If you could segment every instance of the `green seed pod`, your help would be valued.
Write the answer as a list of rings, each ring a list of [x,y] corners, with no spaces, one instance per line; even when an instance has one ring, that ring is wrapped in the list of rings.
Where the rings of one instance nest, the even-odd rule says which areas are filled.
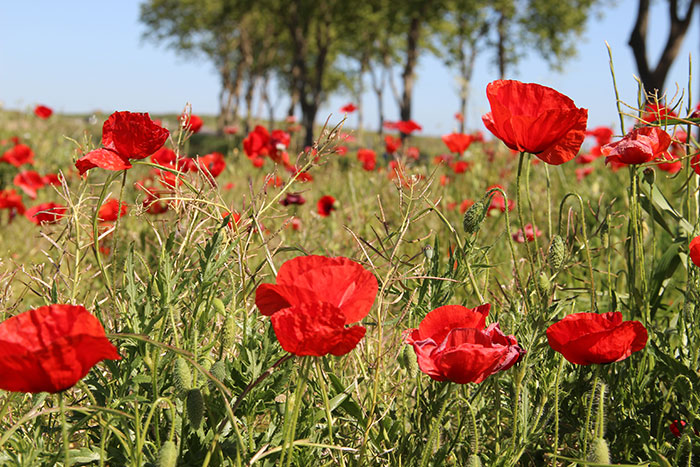
[[[463,219],[463,225],[464,231],[468,234],[473,234],[477,232],[480,228],[480,226],[483,221],[485,217],[486,211],[483,202],[479,200],[472,205],[466,212]]]
[[[166,441],[161,447],[158,458],[158,467],[176,467],[178,458],[177,445],[172,441]]]
[[[214,298],[212,301],[212,304],[218,315],[219,314],[224,315],[226,312],[225,307],[222,301],[218,298]]]
[[[232,348],[235,342],[235,337],[236,325],[233,313],[230,313],[226,318],[223,325],[222,344],[224,350]]]
[[[226,378],[227,374],[225,361],[219,360],[212,365],[210,372],[216,379],[223,382]],[[215,385],[213,381],[210,380],[209,383],[210,389],[213,390],[215,389]]]
[[[426,245],[423,249],[423,253],[426,259],[430,261],[433,257],[434,255],[434,251],[432,246],[430,245]]]
[[[480,459],[478,455],[477,454],[473,454],[469,456],[467,464],[467,467],[482,467],[482,464]]]
[[[419,369],[417,362],[417,358],[413,348],[409,345],[404,345],[401,356],[401,360],[404,366],[408,373],[411,377],[415,377],[418,373]]]
[[[201,426],[204,409],[204,403],[202,394],[199,388],[194,388],[187,392],[186,405],[188,418],[193,430],[197,430]]]
[[[177,395],[181,396],[191,389],[192,381],[192,375],[188,364],[183,357],[178,357],[175,362],[174,367],[173,382]]]
[[[549,248],[548,253],[547,259],[549,264],[553,271],[558,271],[561,267],[564,261],[566,253],[566,250],[564,242],[561,236],[555,235]]]
[[[541,272],[538,276],[538,286],[540,290],[544,295],[548,295],[551,291],[551,283],[548,276],[543,272]]]
[[[643,174],[644,179],[649,185],[653,185],[655,181],[655,172],[653,168],[647,167],[649,168],[644,169]]]
[[[606,442],[603,438],[597,438],[592,441],[590,451],[588,456],[588,460],[594,463],[601,464],[611,464],[609,450],[608,446]]]

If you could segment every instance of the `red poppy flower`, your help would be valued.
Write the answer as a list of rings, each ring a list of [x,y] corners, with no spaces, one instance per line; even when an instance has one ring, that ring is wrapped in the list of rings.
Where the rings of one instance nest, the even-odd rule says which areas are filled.
[[[490,304],[485,304],[473,309],[457,305],[448,305],[437,308],[428,313],[417,329],[408,330],[405,342],[413,346],[417,356],[419,368],[433,379],[439,381],[449,380],[461,384],[482,382],[488,376],[507,369],[519,361],[525,353],[513,336],[507,336],[501,332],[497,322],[484,329],[485,321],[490,309]]]
[[[385,121],[382,126],[386,129],[391,130],[396,130],[398,125],[398,122],[389,121]]]
[[[252,158],[267,155],[269,150],[268,148],[270,136],[266,128],[258,124],[251,133],[250,132],[243,141],[243,145],[244,151],[249,158]]]
[[[46,181],[38,172],[31,170],[18,173],[13,180],[13,184],[21,188],[23,192],[32,199],[36,199],[37,195],[37,190],[46,185]]]
[[[610,143],[612,139],[613,134],[613,130],[609,127],[605,126],[600,126],[593,129],[585,131],[587,136],[593,136],[596,140],[597,146],[603,146]]]
[[[346,113],[352,113],[357,110],[357,107],[352,103],[350,103],[346,105],[342,107],[341,107],[340,111]]]
[[[535,240],[535,236],[539,237],[543,234],[535,225],[534,229],[532,224],[529,223],[524,226],[525,234],[523,236],[523,230],[518,228],[518,231],[512,234],[512,238],[519,243],[524,243],[527,238],[527,242],[531,242]]]
[[[240,130],[240,128],[236,125],[228,125],[223,128],[223,130],[224,134],[231,135],[236,135]]]
[[[467,134],[461,133],[453,133],[442,136],[442,140],[451,152],[461,155],[466,151],[471,144],[473,140],[472,136]]]
[[[620,140],[602,147],[602,151],[606,156],[606,163],[615,162],[625,164],[640,164],[648,162],[660,156],[667,151],[671,141],[671,137],[662,129],[658,127],[642,127],[633,130]]]
[[[587,110],[577,108],[571,99],[551,88],[532,83],[526,83],[510,80],[498,80],[488,84],[486,93],[491,106],[491,112],[481,117],[486,128],[513,150],[529,152],[548,164],[557,165],[567,162],[575,157],[584,140],[587,120]]]
[[[348,147],[344,145],[340,145],[342,146],[336,146],[333,151],[337,154],[341,156],[345,156],[346,155],[348,151]]]
[[[101,206],[98,212],[98,219],[103,222],[110,221],[116,221],[116,219],[122,217],[126,214],[128,209],[126,203],[121,202],[121,209],[118,199],[110,198]]]
[[[454,159],[454,155],[450,154],[441,154],[436,156],[433,158],[433,162],[436,166],[437,165],[443,164],[450,165],[453,163]]]
[[[305,204],[306,200],[301,194],[297,193],[287,193],[284,199],[280,200],[280,204],[284,206],[295,205],[301,205]]]
[[[623,321],[621,312],[609,312],[604,314],[590,313],[577,313],[569,315],[549,327],[546,332],[549,344],[552,349],[560,353],[571,363],[583,365],[610,363],[626,359],[633,353],[643,349],[646,345],[648,334],[644,326],[638,321]]]
[[[75,164],[81,175],[91,168],[98,167],[113,171],[130,169],[132,166],[128,159],[143,159],[153,154],[164,145],[169,135],[167,130],[155,124],[147,113],[115,112],[103,123],[102,143],[103,147],[90,152],[77,160]]]
[[[404,134],[409,135],[415,131],[421,131],[422,127],[413,120],[402,121],[396,122],[395,127],[399,132]]]
[[[318,214],[322,217],[326,217],[330,215],[331,211],[336,209],[334,205],[335,201],[336,201],[334,197],[329,195],[323,195],[319,200],[317,204],[317,210]]]
[[[151,155],[150,159],[152,163],[160,165],[167,166],[171,165],[174,166],[178,158],[176,152],[169,148],[163,146]],[[183,160],[184,158],[179,159]]]
[[[270,316],[275,333],[283,349],[297,355],[323,356],[327,354],[344,355],[353,349],[365,334],[365,328],[356,324],[346,329],[346,325],[359,321],[367,315],[373,304],[378,290],[377,278],[359,264],[345,257],[303,256],[287,261],[279,269],[275,284],[262,284],[257,288],[255,302],[262,314]]]
[[[474,201],[470,199],[465,199],[460,205],[459,209],[461,214],[465,214],[468,209],[474,204]]]
[[[388,154],[393,154],[400,148],[402,143],[400,138],[391,136],[392,135],[385,135],[385,149]]]
[[[198,116],[193,114],[189,115],[184,114],[179,117],[184,129],[192,132],[193,133],[198,133],[203,125],[203,120]]]
[[[364,149],[359,149],[357,155],[357,159],[362,162],[362,166],[365,171],[373,171],[376,166],[376,152],[370,149],[362,148]]]
[[[43,203],[28,209],[24,214],[27,219],[38,225],[45,223],[53,223],[57,222],[65,215],[67,208],[59,204],[52,202],[46,202],[48,203]]]
[[[21,215],[25,213],[25,207],[22,201],[22,197],[13,189],[6,189],[0,191],[0,209],[7,209],[16,211],[16,213]],[[11,216],[12,218],[12,211]]]
[[[689,245],[689,254],[692,261],[695,266],[700,267],[700,236],[699,236],[692,239]]]
[[[10,318],[0,323],[0,389],[10,391],[35,393],[44,392],[57,393],[73,386],[88,373],[95,364],[105,359],[116,360],[121,359],[116,349],[106,337],[104,329],[98,320],[81,305],[47,305],[27,311]]]
[[[577,181],[581,182],[584,178],[590,175],[593,171],[593,167],[588,166],[590,167],[581,168],[577,168],[575,171]]]
[[[206,175],[210,175],[215,178],[219,176],[222,173],[226,166],[223,154],[218,152],[215,152],[199,157],[194,160],[194,168],[201,171]]]
[[[47,119],[53,114],[53,110],[50,108],[46,106],[42,105],[37,105],[34,110],[35,115],[39,118],[42,119]]]
[[[681,438],[681,432],[685,427],[687,424],[685,421],[677,419],[670,423],[669,428],[669,429],[673,436],[677,438]]]
[[[505,212],[506,208],[505,199],[500,192],[494,192],[491,201],[487,210],[487,214],[490,215],[493,210],[498,210],[501,212]],[[509,199],[508,202],[508,210],[509,212],[514,209],[515,205],[513,200]],[[499,185],[493,185],[488,187],[486,191],[488,191],[492,188],[504,188]]]
[[[642,116],[642,120],[647,123],[650,123],[656,121],[664,120],[677,117],[677,114],[672,110],[667,107],[663,104],[659,103],[651,103],[646,105],[645,112]]]
[[[471,167],[471,163],[467,161],[457,161],[452,164],[452,168],[453,170],[456,174],[460,174],[464,173]]]
[[[30,147],[20,143],[4,152],[4,154],[0,158],[0,162],[8,163],[16,167],[26,164],[33,164],[34,153]]]
[[[234,223],[236,226],[240,222],[241,216],[241,214],[235,211],[230,212],[228,211],[222,211],[222,219],[224,219],[228,216],[230,215],[231,216],[229,222],[227,223],[227,227],[232,228],[234,228]]]
[[[673,174],[678,173],[682,168],[682,162],[674,155],[668,152],[663,152],[658,158],[659,160],[665,162],[659,162],[656,166],[661,170]]]
[[[406,148],[406,157],[410,159],[417,160],[419,160],[420,156],[420,151],[417,147],[413,146]]]
[[[460,122],[464,121],[464,117],[462,113],[460,112],[458,112],[454,114],[454,118],[458,121]]]

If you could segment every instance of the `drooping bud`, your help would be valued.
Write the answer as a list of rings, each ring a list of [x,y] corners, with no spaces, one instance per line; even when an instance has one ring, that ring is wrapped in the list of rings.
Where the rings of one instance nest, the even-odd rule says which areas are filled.
[[[564,242],[561,236],[555,235],[549,248],[547,258],[549,264],[553,271],[558,271],[561,267],[564,261],[566,253],[566,250]]]
[[[201,426],[204,409],[204,403],[202,394],[199,388],[194,388],[187,392],[186,405],[188,418],[193,430],[197,430]]]
[[[222,301],[218,298],[214,298],[212,301],[212,304],[217,313],[217,314],[224,315],[226,311],[225,312],[225,307]]]
[[[653,185],[655,181],[655,172],[653,168],[649,167],[645,169],[644,168],[643,175],[644,179],[649,185]]]
[[[473,234],[477,232],[480,228],[480,226],[484,219],[486,214],[486,210],[482,201],[480,200],[472,205],[466,212],[463,219],[463,225],[464,231],[468,234]]]
[[[177,396],[185,395],[184,394],[191,389],[192,381],[192,375],[188,363],[181,356],[176,359],[174,366],[173,381]]]
[[[178,454],[176,444],[172,441],[166,441],[161,447],[158,457],[158,467],[176,467]]]
[[[610,464],[610,457],[609,450],[608,446],[606,442],[603,438],[597,438],[592,441],[590,451],[587,459],[593,463],[600,464]]]

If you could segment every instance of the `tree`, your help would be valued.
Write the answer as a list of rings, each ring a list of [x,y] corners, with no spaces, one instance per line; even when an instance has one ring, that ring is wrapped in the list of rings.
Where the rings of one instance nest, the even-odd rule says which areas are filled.
[[[669,70],[679,51],[688,29],[695,5],[695,0],[687,0],[684,9],[685,14],[681,17],[679,13],[679,2],[675,0],[667,0],[669,11],[670,27],[664,48],[656,65],[652,68],[648,61],[646,49],[649,15],[650,0],[638,0],[637,18],[628,43],[632,49],[640,79],[647,93],[656,91],[663,92],[665,81]]]

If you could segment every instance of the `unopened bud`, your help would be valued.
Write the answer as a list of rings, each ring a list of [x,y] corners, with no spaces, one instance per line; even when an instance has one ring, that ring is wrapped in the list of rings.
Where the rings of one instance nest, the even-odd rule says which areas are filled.
[[[649,167],[645,169],[644,168],[643,175],[644,179],[649,185],[653,185],[655,181],[655,172],[653,168]]]
[[[407,371],[410,377],[414,377],[418,374],[419,368],[417,362],[417,358],[414,349],[408,345],[404,345],[401,356],[401,362]]]
[[[173,383],[178,396],[182,395],[191,389],[192,379],[191,371],[187,362],[182,357],[178,357],[175,362],[174,366]]]
[[[199,388],[195,388],[190,390],[187,394],[186,403],[187,413],[190,424],[195,431],[201,426],[204,409],[204,403],[202,394]]]
[[[166,441],[161,447],[158,457],[158,467],[176,467],[178,454],[176,444],[172,441]]]
[[[428,260],[432,260],[434,253],[433,247],[430,245],[426,245],[423,250],[423,253],[426,259]]]
[[[548,276],[543,272],[541,272],[538,277],[538,286],[541,292],[545,295],[549,295],[549,294],[551,290],[551,283]]]
[[[600,464],[610,464],[610,457],[609,450],[608,446],[606,442],[603,438],[597,438],[592,441],[590,451],[587,459],[593,463]]]
[[[480,226],[483,221],[485,217],[486,213],[483,202],[479,200],[472,205],[465,213],[463,220],[463,225],[464,231],[468,234],[473,234],[477,232],[480,228]]]
[[[477,454],[473,454],[469,456],[467,464],[467,467],[482,467],[482,464],[480,459],[478,455]]]
[[[564,242],[561,236],[555,235],[549,248],[547,258],[549,264],[553,271],[558,271],[561,267],[564,261],[566,253],[566,250]]]

